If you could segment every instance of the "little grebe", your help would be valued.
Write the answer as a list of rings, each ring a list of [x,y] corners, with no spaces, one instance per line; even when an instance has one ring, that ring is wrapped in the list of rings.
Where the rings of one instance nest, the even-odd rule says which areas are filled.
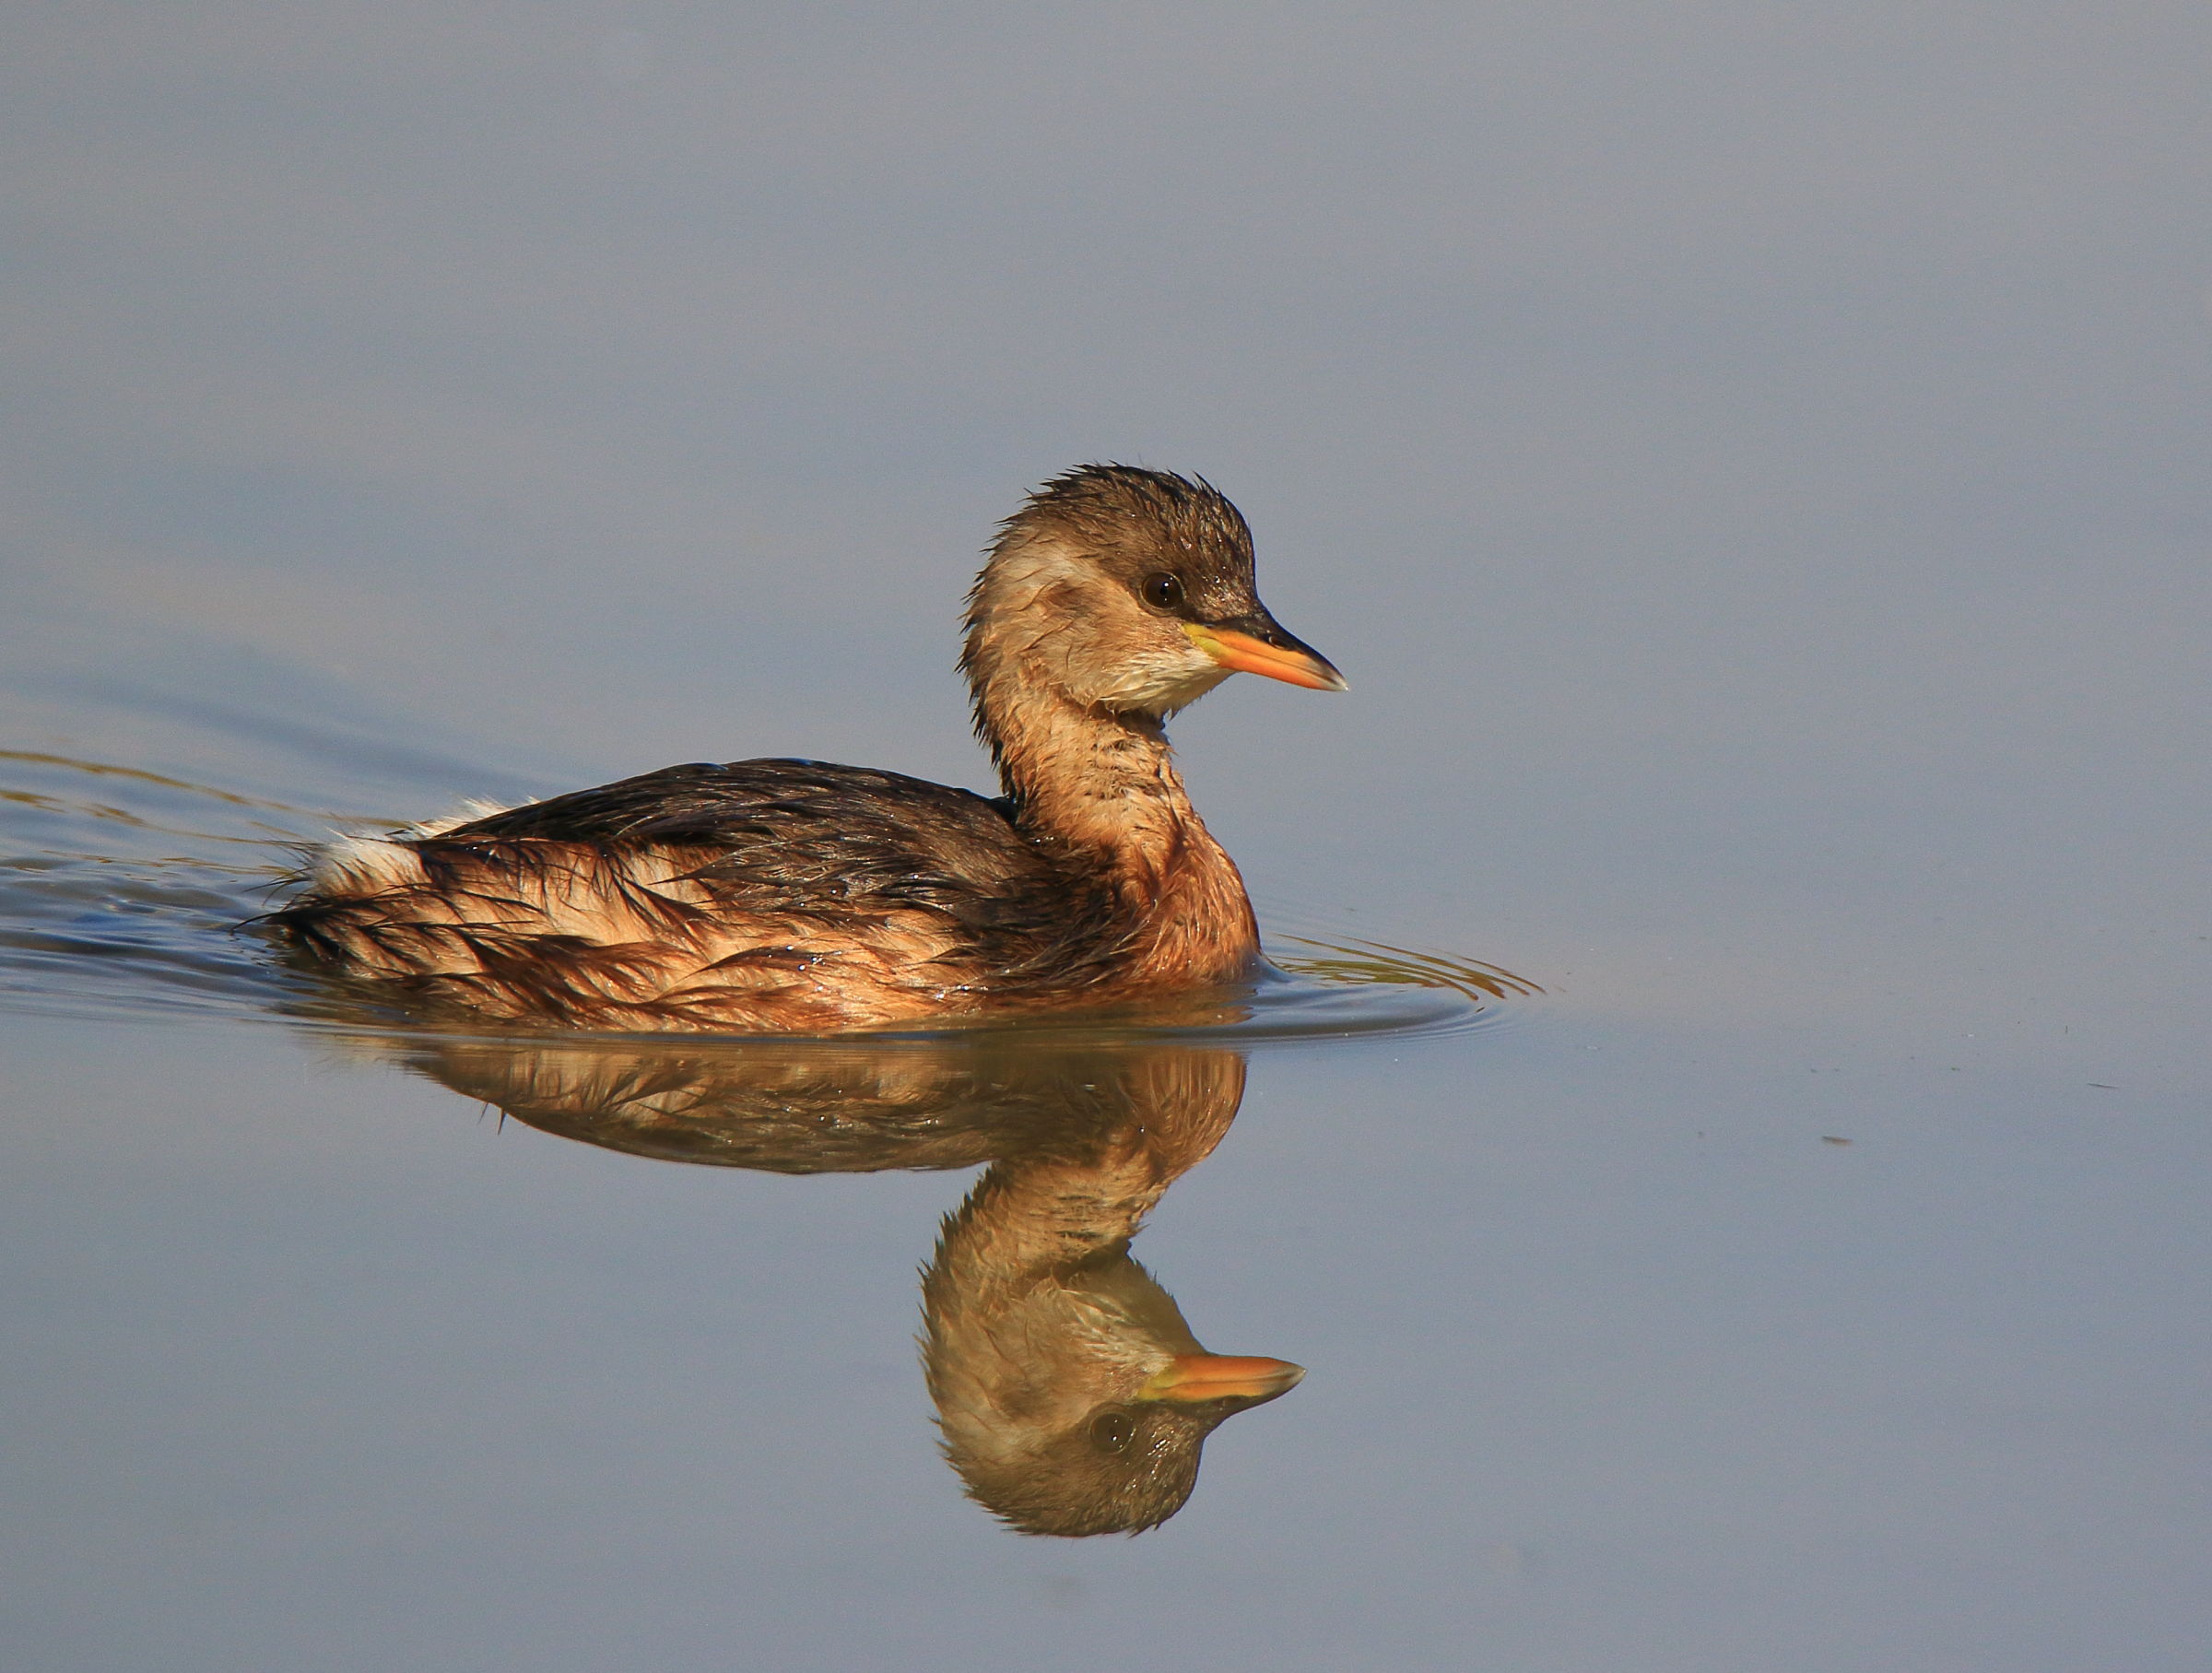
[[[1277,625],[1255,595],[1251,534],[1238,511],[1208,484],[1136,467],[1083,466],[1045,484],[1002,527],[969,599],[961,666],[1006,794],[996,800],[889,772],[787,759],[682,765],[470,819],[334,843],[320,853],[304,892],[269,920],[304,951],[345,974],[394,984],[428,1005],[547,1025],[636,1030],[839,1030],[978,1011],[1106,1001],[1243,977],[1258,958],[1257,928],[1237,867],[1199,819],[1172,765],[1163,721],[1239,669],[1326,691],[1345,689],[1335,667]]]

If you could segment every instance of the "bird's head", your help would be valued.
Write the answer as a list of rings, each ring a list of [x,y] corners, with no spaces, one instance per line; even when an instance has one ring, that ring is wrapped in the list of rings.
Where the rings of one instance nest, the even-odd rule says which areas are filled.
[[[1331,663],[1280,627],[1255,594],[1252,535],[1238,509],[1206,482],[1126,465],[1095,465],[1077,468],[1043,485],[1004,525],[970,597],[963,663],[982,709],[1018,694],[1052,693],[1084,707],[1158,721],[1189,703],[1236,671],[1253,672],[1318,690],[1343,690],[1347,684]]]

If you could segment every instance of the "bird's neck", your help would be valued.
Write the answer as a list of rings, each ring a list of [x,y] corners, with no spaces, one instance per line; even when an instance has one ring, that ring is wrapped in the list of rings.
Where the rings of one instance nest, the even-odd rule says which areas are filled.
[[[1202,981],[1231,980],[1243,972],[1259,950],[1256,925],[1238,868],[1199,818],[1179,776],[1162,725],[1149,716],[1117,714],[1032,690],[1003,691],[985,686],[978,692],[979,729],[994,757],[1018,824],[1033,838],[1100,874],[1143,930],[1131,945],[1137,974]]]
[[[940,1265],[969,1264],[980,1288],[1025,1290],[1049,1276],[1089,1267],[1124,1248],[1171,1183],[1205,1160],[1219,1143],[1238,1113],[1245,1084],[1244,1058],[1220,1050],[1175,1050],[1106,1058],[1072,1057],[1056,1061],[1064,1079],[1037,1088],[1040,1096],[1065,1106],[1073,1122],[1107,1121],[1089,1144],[1032,1157],[1009,1156],[994,1165],[947,1224]]]

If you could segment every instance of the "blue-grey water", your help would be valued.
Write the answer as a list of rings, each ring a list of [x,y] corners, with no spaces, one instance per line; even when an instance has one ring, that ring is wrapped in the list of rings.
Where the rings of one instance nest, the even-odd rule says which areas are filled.
[[[0,594],[0,1641],[25,1673],[1107,1667],[1643,1673],[2195,1670],[2212,1636],[2208,714],[2211,19],[2194,6],[1259,7],[252,6],[26,9],[0,23],[6,516]],[[959,600],[993,523],[1053,471],[1110,456],[1207,475],[1253,519],[1268,605],[1351,677],[1342,697],[1237,679],[1175,723],[1186,779],[1253,886],[1283,977],[1233,1015],[854,1043],[523,1042],[441,1031],[283,964],[249,928],[299,842],[691,760],[802,754],[983,785],[951,663]],[[1305,1382],[1214,1431],[1187,1507],[1135,1538],[1014,1533],[948,1467],[915,1341],[942,1221],[990,1179],[1120,1182],[1182,1120],[1137,1255],[1209,1349],[1297,1361]]]

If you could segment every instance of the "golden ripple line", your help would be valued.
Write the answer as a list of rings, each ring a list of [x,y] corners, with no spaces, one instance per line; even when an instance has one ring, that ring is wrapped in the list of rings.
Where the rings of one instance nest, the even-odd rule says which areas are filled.
[[[1280,939],[1318,949],[1324,957],[1277,957],[1275,962],[1292,974],[1344,984],[1389,984],[1449,989],[1475,1001],[1543,995],[1541,986],[1498,966],[1363,940],[1335,943],[1293,935]]]

